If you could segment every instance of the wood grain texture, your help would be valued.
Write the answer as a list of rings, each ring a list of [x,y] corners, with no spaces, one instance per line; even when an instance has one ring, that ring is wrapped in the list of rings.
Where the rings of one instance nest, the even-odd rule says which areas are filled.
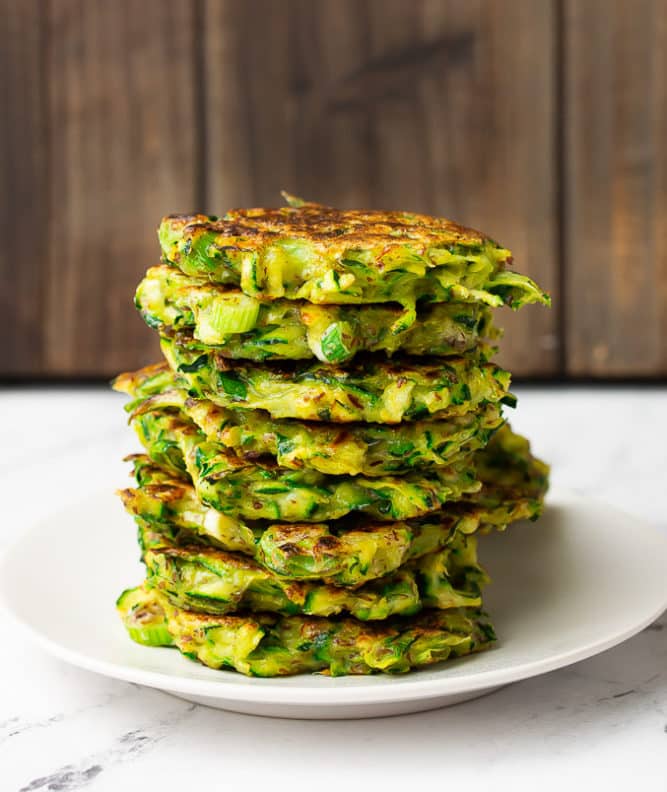
[[[276,205],[280,189],[343,207],[399,208],[445,215],[489,232],[514,250],[518,269],[532,274],[557,300],[555,190],[554,4],[549,0],[514,0],[509,4],[485,0],[363,0],[287,0],[277,3],[266,0],[207,0],[205,7],[205,102],[208,174],[207,211],[218,213],[237,205]],[[517,316],[504,311],[499,321],[508,327],[501,360],[519,374],[546,375],[559,371],[558,313],[530,307]]]
[[[43,104],[43,78],[44,61],[41,4],[38,0],[28,0],[18,3],[13,0],[0,0],[0,103],[4,111],[0,131],[0,229],[2,233],[0,248],[0,334],[3,340],[0,346],[0,373],[18,375],[33,374],[42,368],[43,312],[44,296],[43,283],[46,242],[48,175],[46,152],[46,121]]]
[[[193,5],[175,0],[121,0],[113,3],[59,0],[50,6],[49,153],[51,164],[46,359],[49,370],[88,375],[105,374],[157,358],[156,335],[144,327],[132,304],[132,294],[144,270],[160,257],[155,231],[163,213],[186,210],[196,204],[195,186],[197,133],[193,51],[194,25]]]
[[[612,376],[667,375],[667,9],[663,0],[565,0],[566,235],[567,371],[574,375]]]
[[[535,277],[554,296],[554,311],[530,307],[515,315],[502,310],[497,319],[508,328],[500,360],[520,376],[667,376],[667,15],[663,0],[215,0],[0,0],[0,89],[5,113],[0,128],[0,279],[1,376],[104,377],[157,357],[156,339],[137,316],[130,297],[142,273],[158,256],[155,228],[162,213],[202,209],[218,214],[231,206],[278,204],[280,188],[342,207],[404,208],[448,216],[486,231],[514,251],[517,269]]]

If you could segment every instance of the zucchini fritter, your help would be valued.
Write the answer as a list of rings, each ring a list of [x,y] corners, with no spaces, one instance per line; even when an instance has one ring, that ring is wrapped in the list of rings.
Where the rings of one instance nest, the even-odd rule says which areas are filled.
[[[512,517],[516,512],[516,503],[525,502],[525,513],[520,517],[535,520],[541,515],[544,503],[544,498],[548,489],[550,466],[532,454],[529,441],[521,435],[514,433],[506,423],[494,434],[486,448],[475,455],[475,466],[478,478],[482,483],[482,488],[469,498],[488,513],[493,514],[505,524],[520,518]]]
[[[444,219],[409,213],[337,209],[296,201],[296,205],[275,209],[246,209],[229,211],[223,219],[202,215],[174,215],[163,218],[158,233],[164,259],[189,275],[201,276],[218,283],[240,287],[245,294],[270,299],[285,297],[326,304],[399,302],[406,310],[400,325],[409,326],[414,321],[416,300],[424,296],[433,301],[481,302],[493,306],[507,304],[514,308],[533,302],[549,303],[549,299],[530,278],[506,270],[512,259],[510,252],[480,233]]]
[[[292,419],[272,419],[265,411],[233,409],[218,406],[209,400],[189,398],[184,382],[169,370],[150,367],[137,372],[121,375],[113,385],[133,398],[127,407],[133,419],[149,412],[175,412],[195,423],[210,440],[234,451],[238,456],[251,460],[266,456],[274,458],[281,467],[293,469],[311,468],[326,474],[378,476],[447,465],[486,445],[492,432],[504,422],[499,407],[493,404],[486,405],[478,411],[445,420],[418,421],[392,426],[365,423],[341,426],[333,423],[306,423]]]
[[[503,530],[507,525],[520,519],[535,520],[541,513],[547,482],[548,467],[530,454],[529,443],[506,428],[496,434],[488,448],[476,455],[476,463],[483,485],[480,491],[423,518],[397,522],[379,522],[360,517],[327,523],[273,523],[269,521],[245,521],[227,516],[201,503],[191,485],[155,466],[145,457],[134,457],[137,486],[119,492],[126,508],[138,521],[177,544],[191,544],[198,541],[229,551],[244,553],[268,569],[296,580],[321,579],[336,586],[354,586],[389,573],[408,561],[444,547],[456,531],[468,534],[477,531]]]
[[[118,599],[117,608],[130,635],[135,641],[148,645],[176,646],[185,656],[216,669],[229,668],[250,676],[269,677],[319,671],[334,676],[349,674],[400,673],[488,648],[495,639],[494,631],[483,613],[475,609],[427,610],[412,618],[397,618],[384,622],[361,622],[350,618],[334,619],[269,614],[209,615],[185,610],[175,606],[156,590],[140,587],[125,591]]]
[[[280,468],[272,462],[259,459],[250,462],[208,440],[195,425],[170,414],[146,413],[134,419],[133,424],[152,461],[177,475],[186,475],[191,479],[202,502],[229,516],[253,519],[318,522],[342,517],[353,512],[362,512],[381,520],[400,520],[419,516],[439,509],[443,504],[479,489],[480,485],[464,459],[452,465],[419,472],[415,471],[400,477],[329,476],[310,469],[294,470]]]
[[[223,357],[261,361],[275,359],[295,360],[316,358],[325,363],[343,363],[363,351],[401,352],[416,355],[451,356],[476,351],[482,355],[490,356],[492,349],[482,342],[499,337],[499,331],[492,327],[490,309],[480,304],[445,303],[420,305],[415,323],[408,327],[401,327],[402,310],[399,305],[385,304],[363,306],[317,305],[303,301],[277,300],[264,303],[237,290],[226,289],[199,278],[188,277],[175,268],[162,265],[148,270],[135,295],[135,303],[146,323],[167,336],[188,330],[192,336],[187,344],[192,348],[212,347]]]
[[[170,367],[186,381],[191,396],[209,399],[219,406],[266,410],[272,417],[341,423],[361,421],[390,424],[436,417],[447,418],[466,414],[488,404],[514,403],[514,397],[509,392],[510,374],[498,366],[468,358],[429,359],[403,358],[391,360],[378,356],[358,357],[344,368],[321,363],[250,364],[238,361],[232,362],[210,351],[194,350],[172,339],[162,337],[161,348]]]
[[[172,603],[190,610],[222,614],[247,610],[259,612],[329,616],[348,613],[361,620],[382,620],[398,614],[413,615],[426,606],[440,609],[481,606],[481,589],[489,580],[477,561],[475,537],[457,532],[444,548],[412,561],[387,576],[373,580],[355,588],[338,587],[319,581],[297,581],[277,574],[243,555],[195,545],[175,546],[164,535],[153,531],[148,526],[139,526],[148,585],[163,592]]]
[[[484,522],[485,513],[473,507],[440,512],[418,520],[395,522],[377,522],[359,518],[328,523],[272,523],[268,521],[245,521],[228,517],[200,502],[191,486],[185,482],[169,478],[168,474],[139,457],[135,461],[139,486],[119,493],[128,512],[134,516],[141,529],[140,538],[145,536],[144,528],[150,528],[152,535],[160,534],[176,546],[199,543],[250,556],[266,569],[295,580],[322,580],[335,586],[354,587],[392,572],[408,561],[442,548],[448,544],[456,531],[472,533]]]

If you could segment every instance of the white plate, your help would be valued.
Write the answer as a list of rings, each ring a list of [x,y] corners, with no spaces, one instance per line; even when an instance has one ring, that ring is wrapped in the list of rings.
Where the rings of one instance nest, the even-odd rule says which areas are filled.
[[[427,710],[476,697],[504,685],[570,664],[602,651],[637,633],[667,609],[667,538],[651,526],[611,508],[566,493],[551,494],[547,511],[539,523],[515,525],[506,533],[481,538],[480,553],[494,580],[485,600],[500,639],[493,650],[402,676],[345,677],[333,679],[314,674],[281,679],[250,679],[230,671],[215,671],[189,661],[173,649],[141,647],[128,639],[113,606],[120,591],[143,578],[132,523],[111,493],[96,496],[35,526],[6,555],[0,568],[0,601],[45,649],[68,662],[95,672],[158,688],[199,703],[251,714],[306,718],[370,717]]]

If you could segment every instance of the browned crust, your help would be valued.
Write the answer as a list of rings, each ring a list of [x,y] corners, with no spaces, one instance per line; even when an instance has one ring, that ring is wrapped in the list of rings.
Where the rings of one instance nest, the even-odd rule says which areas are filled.
[[[413,630],[419,633],[419,637],[436,637],[442,633],[444,619],[450,611],[443,612],[426,610],[405,621],[396,618],[381,622],[361,622],[346,618],[334,621],[330,618],[301,615],[284,617],[277,614],[245,612],[221,615],[194,612],[178,608],[178,619],[186,627],[193,631],[198,628],[218,626],[235,628],[250,623],[265,629],[284,621],[298,619],[301,633],[305,638],[316,639],[322,632],[331,629],[332,625],[353,621],[358,631],[357,636],[361,641],[365,638],[374,641],[393,638],[405,630]]]
[[[164,372],[170,368],[164,360],[160,362],[146,366],[136,371],[120,373],[112,382],[112,388],[119,392],[130,394],[144,382],[152,377]]]
[[[162,220],[188,236],[204,232],[214,233],[220,239],[238,240],[245,239],[254,243],[266,243],[283,238],[301,238],[316,242],[328,243],[335,242],[346,247],[369,247],[384,243],[393,246],[402,241],[425,244],[449,244],[482,245],[492,240],[479,231],[466,227],[448,219],[397,211],[358,210],[341,210],[313,203],[306,203],[300,207],[233,209],[220,219],[201,214],[187,215],[169,215]]]

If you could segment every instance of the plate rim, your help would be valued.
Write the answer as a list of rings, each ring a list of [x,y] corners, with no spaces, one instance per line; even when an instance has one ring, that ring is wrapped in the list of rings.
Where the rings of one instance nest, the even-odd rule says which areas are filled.
[[[252,682],[232,670],[223,669],[226,678],[214,679],[198,679],[160,671],[152,671],[93,657],[67,647],[44,635],[14,610],[4,583],[6,576],[3,572],[9,566],[13,555],[20,553],[22,545],[51,517],[38,520],[27,527],[0,555],[0,610],[35,644],[51,655],[79,668],[108,677],[185,695],[191,694],[228,702],[308,707],[348,707],[352,705],[421,701],[466,692],[485,690],[535,677],[592,657],[609,649],[638,634],[667,610],[667,588],[662,602],[650,614],[620,631],[616,630],[578,647],[540,659],[456,677],[440,676],[421,680],[417,674],[410,678],[400,674],[401,684],[392,688],[391,682],[398,678],[391,675],[371,678],[381,679],[382,684],[361,684],[350,687],[281,686],[282,678],[252,678]],[[659,528],[648,521],[603,501],[563,488],[554,488],[548,499],[547,508],[566,502],[603,508],[632,521],[657,537],[661,537],[667,550],[667,539]],[[106,491],[100,491],[56,511],[53,515],[73,509],[87,500],[109,495]],[[445,660],[440,666],[444,672],[448,666]],[[310,679],[313,675],[302,675]]]

